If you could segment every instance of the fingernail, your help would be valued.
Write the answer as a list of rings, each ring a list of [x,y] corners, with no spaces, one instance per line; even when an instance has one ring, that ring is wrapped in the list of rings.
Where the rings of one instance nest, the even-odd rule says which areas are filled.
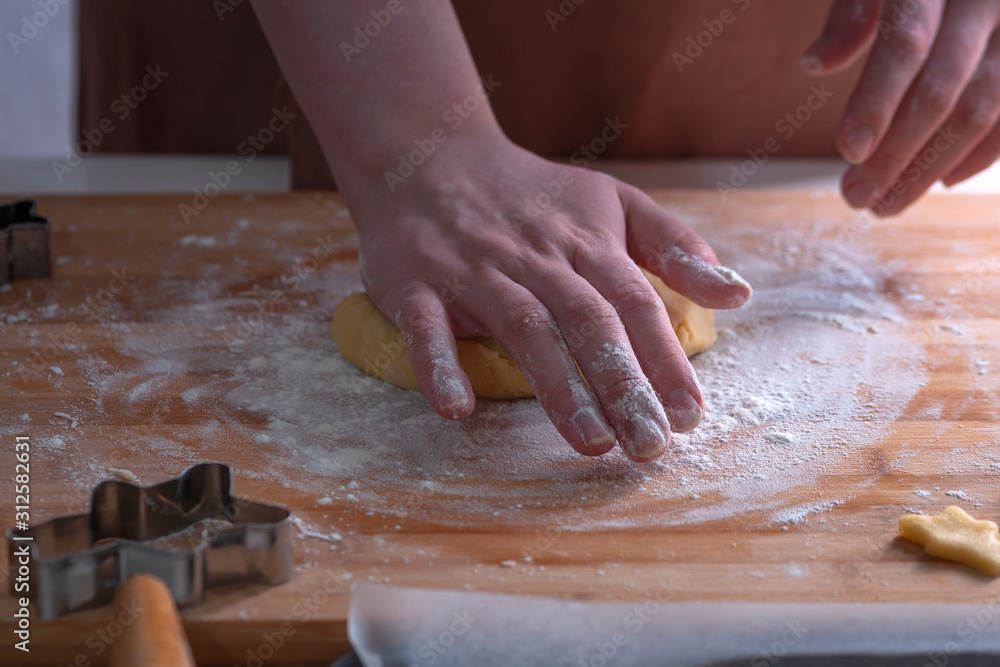
[[[724,278],[728,284],[741,286],[751,290],[750,284],[734,270],[725,266],[716,266],[714,268],[715,272]]]
[[[799,60],[799,67],[809,74],[814,75],[818,74],[822,72],[822,64],[818,57],[809,53]]]
[[[580,434],[588,448],[606,448],[616,442],[615,434],[608,424],[602,419],[594,408],[590,407],[579,408],[572,418],[572,422]]]
[[[668,393],[665,408],[673,432],[686,432],[692,430],[701,422],[704,415],[702,408],[687,389],[680,388]]]
[[[841,151],[844,158],[852,164],[860,164],[868,157],[875,140],[874,132],[869,126],[863,125],[854,129],[843,141],[841,147]]]
[[[446,410],[455,410],[465,406],[468,402],[468,397],[460,380],[456,379],[449,379],[444,382],[442,387],[439,388],[439,392],[441,407]]]
[[[714,266],[714,271],[725,280],[727,284],[742,288],[746,291],[746,295],[737,294],[732,297],[731,301],[733,306],[742,306],[748,301],[753,291],[752,286],[739,274],[734,270],[725,266]]]
[[[624,444],[625,451],[631,458],[652,460],[662,454],[667,445],[667,437],[660,425],[648,417],[636,414],[630,418],[628,431],[629,435],[628,439]]]
[[[877,200],[879,194],[878,189],[872,182],[865,180],[861,180],[849,186],[845,191],[845,198],[850,205],[855,208],[865,208],[869,206]]]

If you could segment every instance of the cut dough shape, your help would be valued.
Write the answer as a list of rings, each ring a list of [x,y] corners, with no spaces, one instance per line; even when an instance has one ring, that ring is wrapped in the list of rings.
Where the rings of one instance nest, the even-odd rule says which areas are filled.
[[[991,576],[1000,576],[1000,535],[997,524],[991,521],[974,519],[957,506],[949,506],[936,516],[914,515],[905,515],[899,519],[899,532],[902,537],[923,545],[927,554],[935,557],[963,563]]]
[[[418,391],[419,386],[412,368],[406,345],[399,329],[375,306],[366,293],[357,293],[347,296],[336,308],[330,329],[343,357],[370,375],[401,388]],[[511,357],[490,337],[457,339],[459,360],[469,379],[475,394],[478,398],[497,399],[527,398],[534,395],[523,375]],[[699,306],[667,287],[659,278],[643,270],[645,275],[663,301],[676,335],[685,353],[690,356],[709,348],[716,340],[713,311]]]

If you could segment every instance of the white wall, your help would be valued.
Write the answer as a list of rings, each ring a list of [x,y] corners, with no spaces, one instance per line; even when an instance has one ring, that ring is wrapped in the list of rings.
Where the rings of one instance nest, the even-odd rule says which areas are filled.
[[[0,154],[0,159],[23,158],[45,158],[63,156],[72,139],[75,123],[77,73],[76,68],[76,0],[1,0],[0,5]]]

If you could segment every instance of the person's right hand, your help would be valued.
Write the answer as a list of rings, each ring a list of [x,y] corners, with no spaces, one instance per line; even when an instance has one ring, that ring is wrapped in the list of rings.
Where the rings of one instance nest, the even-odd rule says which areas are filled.
[[[709,309],[741,307],[750,296],[750,286],[734,273],[721,268],[707,243],[639,190],[601,173],[547,161],[516,146],[498,133],[487,138],[473,134],[449,137],[429,160],[392,192],[381,178],[365,192],[354,192],[348,201],[361,233],[362,277],[371,298],[403,332],[421,391],[437,414],[454,419],[466,418],[475,408],[471,386],[457,360],[455,337],[492,336],[516,361],[558,431],[579,453],[593,457],[608,452],[617,442],[634,461],[652,461],[665,451],[671,431],[689,431],[701,421],[705,405],[696,376],[675,336],[664,307],[635,262],[660,276],[668,286]]]
[[[862,75],[847,104],[836,141],[841,154],[853,165],[843,176],[842,187],[845,200],[855,208],[870,208],[878,215],[897,215],[940,180],[949,186],[968,178],[991,165],[1000,153],[1000,0],[836,0],[823,33],[802,61],[808,73],[823,76],[840,71],[867,54]]]

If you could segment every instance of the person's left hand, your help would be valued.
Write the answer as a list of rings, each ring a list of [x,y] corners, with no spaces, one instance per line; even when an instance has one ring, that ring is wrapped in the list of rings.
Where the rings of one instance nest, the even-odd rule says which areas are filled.
[[[856,208],[871,208],[876,215],[895,215],[911,204],[939,179],[949,186],[966,179],[991,165],[1000,155],[1000,32],[1000,0],[836,0],[823,33],[802,59],[802,67],[811,74],[821,76],[844,70],[871,49],[860,79],[846,107],[836,138],[838,150],[852,165],[842,179],[842,190],[847,203]]]

